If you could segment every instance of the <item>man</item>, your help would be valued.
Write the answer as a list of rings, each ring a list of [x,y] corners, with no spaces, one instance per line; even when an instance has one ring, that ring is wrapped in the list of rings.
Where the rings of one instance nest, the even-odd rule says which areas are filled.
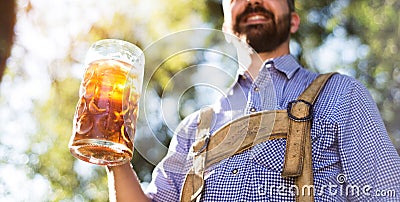
[[[312,160],[315,201],[373,200],[392,201],[399,200],[400,190],[400,159],[387,134],[378,110],[366,88],[350,77],[337,74],[332,76],[320,93],[314,107],[311,132]],[[243,115],[265,110],[286,109],[289,103],[297,98],[318,75],[303,68],[290,54],[289,46],[290,34],[295,33],[299,27],[300,19],[294,8],[294,0],[223,0],[225,18],[224,31],[234,34],[254,48],[257,53],[251,58],[260,57],[263,63],[253,61],[246,72],[239,77],[230,94],[214,105],[214,123],[211,128],[211,134],[233,117],[226,118],[228,111],[238,111]],[[279,138],[257,144],[252,148],[223,160],[206,171],[204,176],[205,184],[201,196],[202,201],[295,201],[296,195],[294,191],[294,178],[281,176],[287,139]],[[187,155],[196,135],[198,112],[183,120],[170,144],[169,153],[154,170],[153,179],[145,193],[141,188],[135,173],[129,164],[108,168],[110,199],[121,201],[179,201],[185,179],[185,175],[192,165]],[[276,97],[271,100],[270,85],[274,84]]]

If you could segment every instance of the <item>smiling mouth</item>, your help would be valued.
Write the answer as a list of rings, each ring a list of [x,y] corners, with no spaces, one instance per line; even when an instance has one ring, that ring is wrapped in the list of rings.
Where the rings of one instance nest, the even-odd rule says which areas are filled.
[[[257,24],[269,22],[268,21],[272,19],[270,17],[263,14],[256,13],[258,14],[249,14],[249,15],[245,17],[243,22],[246,24]]]

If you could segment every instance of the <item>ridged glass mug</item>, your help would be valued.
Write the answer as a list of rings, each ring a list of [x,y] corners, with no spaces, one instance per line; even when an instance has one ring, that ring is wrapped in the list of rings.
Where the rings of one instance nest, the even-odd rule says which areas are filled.
[[[90,47],[85,58],[85,72],[79,90],[79,98],[73,120],[73,132],[69,144],[69,148],[72,155],[79,159],[93,164],[113,166],[122,164],[131,160],[133,153],[133,141],[136,128],[136,122],[138,114],[138,109],[143,77],[144,57],[142,50],[135,45],[125,41],[117,39],[105,39],[96,42]]]

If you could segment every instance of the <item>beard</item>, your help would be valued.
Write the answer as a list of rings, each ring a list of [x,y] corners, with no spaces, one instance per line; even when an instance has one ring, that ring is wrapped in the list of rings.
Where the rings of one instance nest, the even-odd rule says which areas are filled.
[[[258,53],[267,52],[271,52],[274,50],[287,40],[288,40],[290,33],[290,29],[291,17],[289,13],[283,15],[277,19],[274,14],[270,11],[261,6],[252,7],[248,6],[243,13],[238,16],[237,17],[233,26],[233,32],[240,38],[244,38],[249,45]],[[241,26],[239,24],[247,15],[252,13],[261,13],[270,18],[270,22],[261,24]]]

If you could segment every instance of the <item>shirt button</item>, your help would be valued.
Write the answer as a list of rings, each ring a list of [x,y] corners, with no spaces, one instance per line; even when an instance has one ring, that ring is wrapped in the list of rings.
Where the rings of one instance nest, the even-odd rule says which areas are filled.
[[[258,92],[260,90],[259,87],[255,87],[254,90],[254,91]]]
[[[236,175],[238,173],[238,169],[233,169],[232,172],[232,174]]]
[[[256,109],[254,107],[249,110],[252,112],[256,112]]]

